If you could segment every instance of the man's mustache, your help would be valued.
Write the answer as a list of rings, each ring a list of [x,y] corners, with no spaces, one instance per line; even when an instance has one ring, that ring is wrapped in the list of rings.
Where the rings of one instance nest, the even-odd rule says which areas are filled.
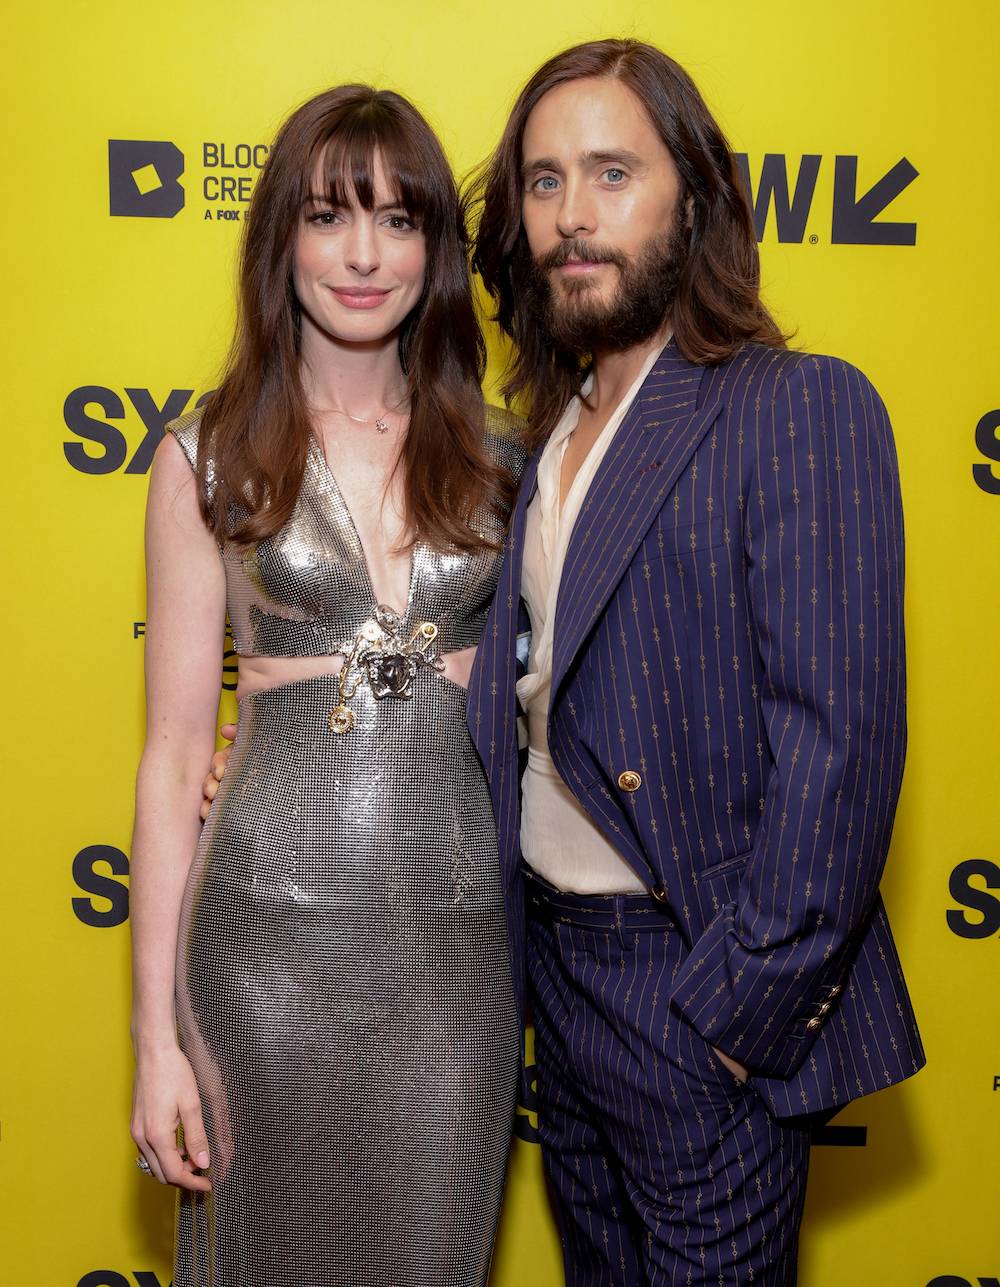
[[[541,272],[545,273],[562,267],[571,260],[590,263],[611,263],[623,270],[627,267],[627,258],[622,252],[611,247],[577,239],[566,239],[535,260],[536,268]]]

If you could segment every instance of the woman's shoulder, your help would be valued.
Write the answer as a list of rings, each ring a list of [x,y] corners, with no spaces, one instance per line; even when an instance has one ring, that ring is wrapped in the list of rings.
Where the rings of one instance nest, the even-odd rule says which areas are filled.
[[[202,414],[201,408],[196,408],[167,423],[164,429],[176,439],[192,469],[197,470]]]
[[[487,403],[485,410],[485,441],[488,449],[496,462],[508,470],[518,480],[528,457],[524,443],[526,430],[526,420],[505,408]]]

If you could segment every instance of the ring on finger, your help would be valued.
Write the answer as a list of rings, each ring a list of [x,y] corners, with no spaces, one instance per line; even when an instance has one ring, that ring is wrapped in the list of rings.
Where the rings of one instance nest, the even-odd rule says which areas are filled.
[[[136,1156],[136,1165],[140,1171],[145,1175],[153,1175],[153,1170],[149,1163],[143,1154],[141,1153]]]

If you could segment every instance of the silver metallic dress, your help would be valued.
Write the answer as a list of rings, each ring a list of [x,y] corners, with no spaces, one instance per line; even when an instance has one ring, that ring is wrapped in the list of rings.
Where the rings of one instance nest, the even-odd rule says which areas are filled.
[[[466,727],[465,690],[441,675],[437,655],[477,644],[499,572],[499,554],[441,554],[419,543],[414,552],[408,606],[402,618],[376,604],[360,540],[332,473],[314,447],[294,516],[279,534],[250,551],[224,545],[229,615],[237,653],[276,656],[345,655],[344,672],[266,689],[241,700],[236,744],[191,869],[180,920],[176,1006],[182,1045],[195,1070],[211,1146],[211,1195],[181,1194],[173,1287],[478,1287],[486,1281],[500,1203],[514,1107],[518,1044],[495,831],[488,788]],[[505,412],[487,413],[489,447],[516,474],[522,461]],[[198,459],[197,413],[169,426],[192,464]],[[484,512],[476,525],[499,544],[502,525]]]

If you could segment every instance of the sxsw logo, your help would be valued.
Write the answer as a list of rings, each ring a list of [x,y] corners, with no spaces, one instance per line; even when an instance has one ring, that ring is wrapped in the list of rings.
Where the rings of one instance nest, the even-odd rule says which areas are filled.
[[[880,216],[918,176],[918,171],[904,156],[876,181],[859,194],[858,169],[859,158],[855,155],[837,155],[834,159],[833,192],[830,238],[832,244],[913,246],[916,242],[916,223],[880,220]],[[805,154],[799,157],[794,177],[789,174],[794,160],[784,154],[768,153],[764,155],[756,185],[752,182],[748,154],[736,155],[736,162],[752,207],[757,240],[762,242],[771,211],[779,242],[801,244],[805,238],[808,222],[812,213],[817,182],[824,159],[820,154]],[[812,244],[820,238],[814,234],[808,238]]]
[[[977,449],[991,464],[977,462],[972,465],[973,478],[977,486],[990,495],[1000,495],[1000,474],[992,467],[1000,464],[1000,409],[991,409],[980,418],[975,429],[975,440]]]
[[[75,855],[72,865],[73,880],[83,896],[72,897],[72,908],[77,919],[85,925],[96,928],[109,928],[123,924],[129,917],[129,889],[125,882],[129,875],[129,858],[120,850],[110,845],[96,844],[87,846]]]
[[[152,1271],[133,1270],[130,1276],[108,1269],[99,1269],[86,1273],[79,1281],[76,1287],[163,1287],[160,1279],[156,1273]]]
[[[963,910],[949,909],[946,913],[947,924],[953,933],[961,937],[974,940],[991,938],[1000,933],[1000,865],[987,859],[967,859],[954,867],[949,879],[949,892],[952,898]]]
[[[131,387],[123,389],[128,405],[117,390],[100,385],[85,385],[72,390],[64,400],[63,417],[66,426],[78,439],[63,442],[63,451],[68,464],[79,473],[98,476],[116,472],[123,467],[126,474],[143,475],[148,472],[167,423],[185,413],[195,392],[191,389],[171,389],[164,400],[147,388]],[[142,425],[143,436],[133,451],[126,433],[114,423],[133,419],[134,411]],[[198,397],[193,406],[201,407],[209,395],[208,391]],[[96,408],[102,415],[92,414]]]
[[[113,140],[108,140],[110,214],[114,216],[172,218],[184,207],[185,193],[179,181],[184,171],[184,156],[172,142],[158,141]]]
[[[935,1277],[928,1283],[926,1287],[1000,1287],[1000,1278],[995,1276],[979,1277],[971,1279],[949,1274]]]

